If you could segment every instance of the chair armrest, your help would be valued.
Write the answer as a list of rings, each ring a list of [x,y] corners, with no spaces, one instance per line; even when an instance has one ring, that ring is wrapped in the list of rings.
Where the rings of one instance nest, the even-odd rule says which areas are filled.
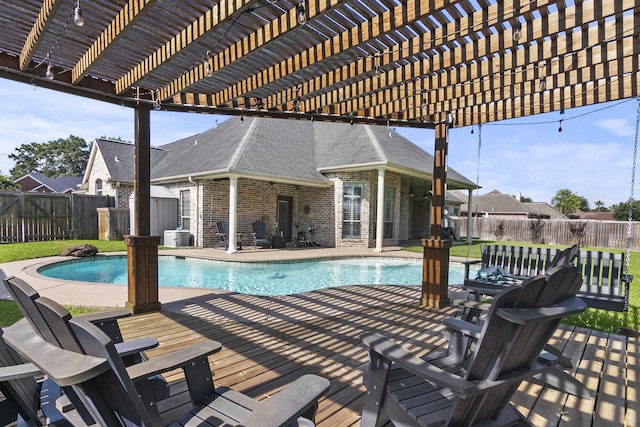
[[[66,386],[76,384],[92,378],[110,369],[108,361],[104,359],[64,350],[47,342],[36,333],[26,319],[22,319],[10,327],[5,329],[4,338],[12,347],[55,381],[60,386]]]
[[[459,318],[445,318],[442,323],[449,329],[477,339],[480,337],[482,330],[482,326],[471,323],[463,320]]]
[[[454,300],[454,304],[457,305],[462,308],[469,309],[473,309],[478,310],[484,312],[488,312],[491,306],[491,304],[489,303],[474,301]]]
[[[118,319],[127,317],[131,316],[131,312],[126,309],[116,309],[112,310],[90,313],[84,314],[77,316],[92,323],[101,322],[114,321]]]
[[[36,376],[41,374],[41,372],[36,366],[30,363],[17,364],[19,365],[4,366],[0,367],[0,382],[8,381]]]
[[[114,344],[117,351],[121,358],[133,355],[136,355],[143,351],[151,349],[158,347],[159,343],[158,339],[154,337],[147,337],[143,338]]]
[[[291,424],[316,404],[319,398],[326,393],[330,386],[329,380],[315,375],[308,374],[301,377],[271,397],[264,401],[245,419],[240,423],[244,427],[277,427]]]
[[[482,263],[482,260],[467,260],[462,262],[463,266],[464,264],[464,279],[469,279],[470,266],[473,265],[477,264]]]
[[[371,350],[417,376],[426,380],[432,381],[439,385],[443,386],[462,396],[467,396],[477,392],[477,382],[471,382],[449,372],[445,371],[422,360],[403,347],[394,342],[389,340],[381,334],[373,332],[374,333],[366,333],[361,335],[361,341]]]
[[[548,307],[526,308],[514,308],[516,309],[501,308],[497,310],[497,315],[511,322],[522,325],[538,322],[544,320],[548,320],[552,318],[561,318],[569,315],[583,312],[587,307],[580,297],[574,296],[565,301]]]
[[[127,372],[133,381],[146,380],[148,377],[166,372],[189,365],[193,362],[202,359],[221,350],[222,344],[213,340],[209,340],[195,344],[185,348],[153,358],[149,360],[127,367]]]

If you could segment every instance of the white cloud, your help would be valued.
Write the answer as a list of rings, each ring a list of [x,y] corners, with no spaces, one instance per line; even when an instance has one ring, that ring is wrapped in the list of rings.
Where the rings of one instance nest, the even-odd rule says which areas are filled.
[[[606,130],[610,132],[616,136],[625,137],[634,135],[635,131],[634,129],[626,119],[622,118],[611,118],[613,119],[597,120],[596,119],[595,124],[601,128]]]

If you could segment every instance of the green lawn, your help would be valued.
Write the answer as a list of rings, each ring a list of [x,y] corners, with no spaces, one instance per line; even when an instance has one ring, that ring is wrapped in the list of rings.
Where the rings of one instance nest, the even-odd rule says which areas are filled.
[[[66,240],[62,241],[49,241],[7,244],[0,245],[0,263],[58,255],[61,250],[73,245],[89,243],[97,247],[99,252],[106,252],[125,251],[126,247],[123,241],[77,240]],[[20,311],[14,303],[10,301],[0,301],[0,327],[8,326],[20,319],[22,315]],[[75,315],[97,310],[84,307],[70,307],[65,307],[74,315]]]
[[[631,251],[630,258],[629,274],[633,275],[635,279],[631,284],[630,288],[629,309],[626,313],[620,313],[603,310],[589,308],[582,314],[565,318],[564,323],[603,331],[616,333],[622,328],[627,328],[635,330],[640,330],[640,291],[636,282],[640,284],[640,252]],[[471,245],[457,245],[452,247],[450,251],[451,256],[475,258],[480,258],[482,245],[487,244],[499,243],[526,246],[545,246],[543,245],[534,245],[529,243],[513,242],[474,241]],[[405,249],[410,251],[419,252],[423,251],[422,246],[416,246]],[[617,252],[624,252],[623,250],[605,249],[598,250]]]

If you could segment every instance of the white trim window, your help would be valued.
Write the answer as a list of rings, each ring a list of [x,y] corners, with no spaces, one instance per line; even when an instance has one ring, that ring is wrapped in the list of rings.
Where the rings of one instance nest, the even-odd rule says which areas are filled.
[[[190,197],[191,193],[190,190],[181,190],[180,193],[180,223],[183,230],[190,230],[190,226],[191,206]]]
[[[361,238],[361,228],[363,184],[359,183],[345,183],[343,191],[343,222],[342,237],[348,239],[356,239]]]
[[[385,186],[384,191],[384,229],[383,238],[393,238],[393,229],[394,207],[394,195],[395,191],[394,187]]]

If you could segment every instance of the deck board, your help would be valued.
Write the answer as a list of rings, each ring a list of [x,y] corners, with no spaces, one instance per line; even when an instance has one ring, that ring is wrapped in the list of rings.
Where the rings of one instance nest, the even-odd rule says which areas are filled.
[[[361,333],[372,330],[381,331],[421,355],[447,346],[441,323],[443,319],[455,314],[455,308],[427,309],[416,307],[421,290],[413,286],[347,286],[290,296],[260,297],[237,294],[215,294],[163,305],[163,311],[133,316],[120,321],[124,336],[128,339],[145,336],[157,336],[161,346],[147,353],[152,357],[206,339],[215,339],[223,344],[223,350],[210,357],[216,385],[225,385],[260,400],[265,399],[304,373],[315,373],[331,379],[331,390],[320,402],[317,420],[320,427],[349,426],[358,424],[365,391],[361,381],[368,355],[358,339]],[[640,348],[637,339],[562,325],[553,337],[552,344],[561,349],[572,358],[574,365],[570,372],[586,384],[594,396],[593,400],[582,400],[531,382],[524,382],[511,400],[534,424],[547,426],[634,425],[637,420],[638,354]],[[180,371],[175,371],[165,377],[176,384],[174,399],[163,406],[164,410],[184,403],[186,394]]]

